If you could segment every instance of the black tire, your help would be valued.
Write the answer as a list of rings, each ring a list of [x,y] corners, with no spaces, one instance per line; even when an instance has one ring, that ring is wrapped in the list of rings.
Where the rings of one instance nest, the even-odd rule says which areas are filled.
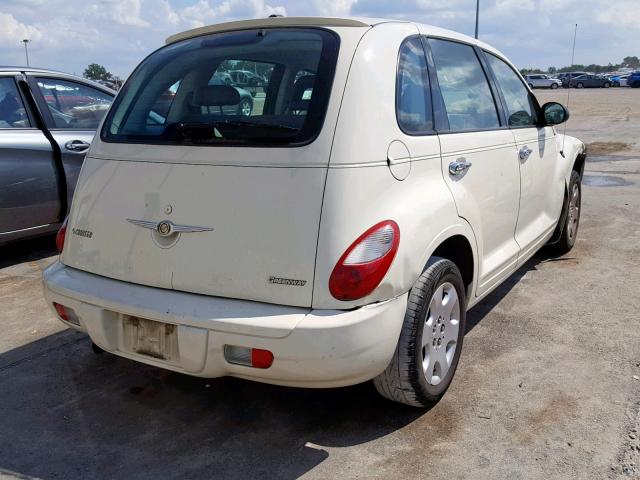
[[[562,225],[557,225],[560,230],[560,236],[557,242],[547,246],[548,250],[555,255],[562,255],[569,252],[574,246],[577,236],[579,224],[581,208],[581,178],[579,173],[574,170],[571,175],[568,192],[567,205],[567,212],[561,215]],[[571,204],[572,194],[577,188],[577,210],[575,213],[575,217],[571,215]]]
[[[576,86],[576,88],[580,88],[578,89],[584,88],[584,86],[582,82],[578,82]]]
[[[250,116],[252,111],[253,105],[253,103],[247,98],[243,98],[238,105],[237,114],[243,116]]]
[[[552,89],[556,89],[558,88],[558,84],[556,83],[552,83],[550,88]]]
[[[605,88],[610,88],[611,84],[609,82],[605,82],[603,86]]]
[[[531,88],[529,89],[533,89],[533,84],[529,83],[528,86]]]
[[[454,375],[462,349],[465,330],[466,314],[466,301],[464,284],[458,268],[452,261],[438,257],[432,257],[425,269],[414,285],[410,292],[403,325],[396,349],[390,363],[382,374],[373,379],[373,383],[380,394],[390,400],[416,407],[428,407],[437,402],[444,394],[449,386]],[[459,321],[456,348],[449,369],[437,386],[429,384],[423,372],[423,358],[422,337],[431,299],[436,290],[446,283],[452,284],[458,296],[459,306]]]

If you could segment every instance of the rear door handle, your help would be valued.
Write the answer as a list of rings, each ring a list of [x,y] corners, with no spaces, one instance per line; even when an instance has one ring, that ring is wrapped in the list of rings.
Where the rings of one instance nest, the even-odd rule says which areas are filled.
[[[449,164],[449,173],[454,176],[459,176],[461,175],[472,166],[472,163],[465,160],[465,158],[461,158]]]
[[[528,159],[532,152],[532,150],[527,146],[523,146],[519,151],[519,156],[520,160],[525,161]]]
[[[65,143],[65,148],[68,150],[76,152],[81,152],[85,151],[90,147],[90,143],[80,140],[72,140]]]

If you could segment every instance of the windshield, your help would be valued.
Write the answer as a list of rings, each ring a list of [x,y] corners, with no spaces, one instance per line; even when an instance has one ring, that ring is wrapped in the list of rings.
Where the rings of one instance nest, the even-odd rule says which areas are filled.
[[[297,145],[313,140],[321,128],[328,102],[338,51],[338,38],[333,33],[318,29],[283,28],[251,30],[214,34],[181,41],[162,48],[145,59],[132,75],[117,98],[104,124],[101,135],[103,141],[123,143],[210,145]]]

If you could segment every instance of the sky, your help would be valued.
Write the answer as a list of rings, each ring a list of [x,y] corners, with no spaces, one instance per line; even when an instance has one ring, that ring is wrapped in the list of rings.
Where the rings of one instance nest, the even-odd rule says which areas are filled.
[[[25,65],[23,38],[30,38],[29,53],[31,65],[80,74],[89,63],[100,63],[117,76],[126,77],[145,56],[162,45],[167,36],[192,28],[231,20],[264,17],[274,13],[290,16],[356,16],[405,19],[434,25],[473,35],[475,24],[475,0],[98,0],[0,0],[0,65]],[[480,0],[480,39],[503,51],[519,68],[561,66],[569,65],[574,24],[579,24],[575,57],[575,64],[597,64],[620,63],[625,56],[640,56],[640,0]]]

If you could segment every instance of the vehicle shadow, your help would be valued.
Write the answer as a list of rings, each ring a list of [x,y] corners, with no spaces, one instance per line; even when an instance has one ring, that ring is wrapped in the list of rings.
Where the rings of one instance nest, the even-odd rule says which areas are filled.
[[[48,479],[57,478],[297,478],[323,462],[329,455],[328,448],[357,445],[392,433],[425,415],[425,411],[391,403],[379,397],[370,383],[347,388],[315,390],[278,387],[229,378],[208,380],[191,377],[146,366],[108,354],[94,355],[86,335],[66,330],[0,355],[0,473]]]
[[[53,256],[58,254],[55,244],[55,235],[48,235],[40,237],[13,242],[0,247],[0,269],[26,262],[30,262]]]
[[[191,377],[143,365],[108,354],[94,355],[86,335],[66,330],[1,354],[0,361],[0,474],[48,479],[101,478],[297,478],[325,461],[332,449],[362,444],[391,434],[399,429],[414,428],[431,438],[451,438],[456,428],[456,414],[446,400],[430,411],[415,409],[390,402],[377,395],[371,383],[346,388],[315,390],[278,387],[229,378],[207,380]],[[468,314],[468,332],[480,322],[525,274],[546,258],[540,254],[525,264],[497,290]]]
[[[539,264],[548,262],[565,261],[571,261],[575,257],[552,257],[544,248],[539,251],[509,277],[485,298],[471,309],[467,313],[465,335],[472,331],[472,329],[480,323],[493,309],[520,281],[528,272],[536,270]]]

